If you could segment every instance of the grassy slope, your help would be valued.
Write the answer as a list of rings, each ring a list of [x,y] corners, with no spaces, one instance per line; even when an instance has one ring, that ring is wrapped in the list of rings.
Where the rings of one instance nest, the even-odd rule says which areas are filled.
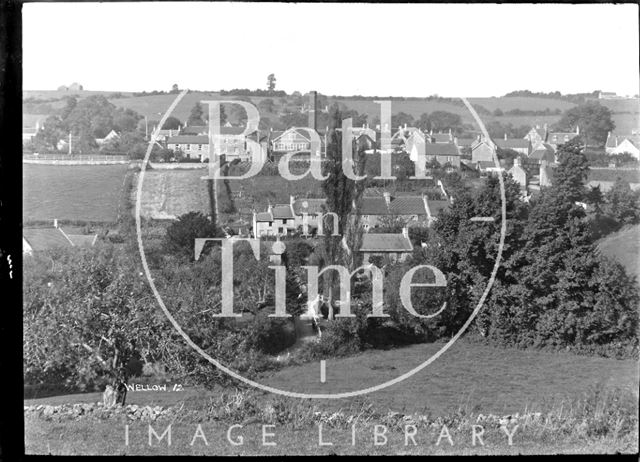
[[[334,409],[365,400],[373,401],[378,409],[411,412],[427,412],[432,415],[446,415],[462,408],[487,413],[507,413],[547,409],[564,399],[577,396],[597,385],[627,389],[637,394],[638,384],[638,365],[632,360],[618,360],[530,350],[501,349],[472,343],[462,340],[454,345],[439,359],[422,371],[397,385],[360,397],[339,400],[319,401],[323,408]],[[374,350],[350,357],[327,360],[327,383],[319,383],[319,362],[288,367],[258,379],[262,383],[291,391],[332,393],[368,387],[396,377],[425,360],[444,344],[422,344],[388,351]],[[166,392],[129,392],[127,400],[130,404],[170,405],[185,402],[187,406],[196,408],[208,399],[208,395],[217,395],[221,390],[207,392],[201,389],[186,387],[184,391],[171,392],[173,381]],[[25,404],[55,404],[100,401],[100,393],[81,394],[25,400]]]
[[[51,220],[55,218],[62,220],[76,220],[102,222],[114,222],[117,218],[119,200],[125,175],[128,165],[110,165],[98,166],[84,165],[62,166],[23,164],[23,219],[26,223],[33,220]]]
[[[319,447],[317,429],[309,426],[297,431],[282,424],[275,427],[277,447],[262,447],[260,425],[235,420],[226,424],[206,420],[204,412],[172,422],[173,444],[148,446],[148,426],[142,422],[128,422],[118,417],[105,421],[86,419],[78,421],[55,422],[29,416],[25,422],[27,453],[160,454],[292,454],[364,453],[373,454],[490,453],[637,452],[637,442],[632,433],[618,439],[579,436],[571,425],[569,433],[534,427],[516,434],[513,446],[508,446],[504,433],[488,428],[484,438],[485,446],[472,446],[469,427],[450,425],[454,447],[447,444],[435,445],[440,428],[436,432],[420,427],[416,440],[418,447],[405,446],[402,433],[390,431],[388,445],[374,447],[371,428],[358,427],[356,447],[351,446],[350,432],[325,427],[324,440],[335,442],[333,447]],[[606,389],[614,386],[629,390],[637,397],[638,375],[636,362],[577,356],[572,354],[498,349],[462,341],[418,375],[386,390],[351,400],[314,401],[320,409],[332,412],[342,408],[348,415],[364,401],[372,403],[384,415],[387,409],[409,414],[418,413],[434,416],[453,416],[460,407],[471,413],[494,413],[500,415],[528,410],[556,413],[572,399],[583,396],[598,382]],[[317,363],[289,368],[260,380],[273,385],[296,389],[306,386],[306,391],[330,391],[372,384],[394,376],[423,360],[440,345],[418,345],[408,348],[386,351],[372,351],[349,358],[330,360],[327,366],[327,384],[318,383],[319,367]],[[129,392],[129,404],[171,405],[184,403],[186,409],[206,409],[209,399],[232,389],[208,391],[187,388],[184,392]],[[25,400],[25,405],[100,401],[98,393]],[[235,447],[226,442],[225,435],[230,423],[243,423],[244,446]],[[200,422],[210,445],[197,442],[193,447],[189,445]],[[130,446],[124,446],[124,426],[130,424]],[[156,431],[164,430],[169,422],[163,421],[152,424]],[[265,396],[259,402],[265,403],[274,396]]]
[[[612,258],[622,264],[626,269],[628,274],[636,277],[640,282],[640,225],[626,227],[620,231],[608,236],[601,240],[598,246],[601,253]]]
[[[142,200],[142,215],[145,216],[160,212],[178,216],[191,211],[200,211],[208,214],[209,203],[205,180],[200,179],[208,174],[206,170],[159,170],[146,171],[144,178]],[[320,192],[320,182],[313,180],[288,181],[280,176],[256,176],[249,179],[230,181],[231,190],[235,193],[243,195],[234,199],[236,207],[241,214],[251,214],[253,209],[257,211],[264,211],[267,207],[269,202],[273,205],[279,203],[288,204],[290,194],[299,197],[306,197],[307,193],[312,193],[312,197],[317,197]],[[224,185],[219,184],[219,195],[225,195]]]

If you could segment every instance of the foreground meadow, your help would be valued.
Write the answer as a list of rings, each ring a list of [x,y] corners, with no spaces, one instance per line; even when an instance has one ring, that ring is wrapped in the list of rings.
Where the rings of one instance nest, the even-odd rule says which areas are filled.
[[[359,453],[392,454],[486,453],[637,452],[637,413],[638,367],[635,361],[578,356],[571,353],[502,349],[461,341],[429,367],[402,383],[362,397],[337,400],[304,400],[280,397],[252,390],[239,391],[232,387],[206,390],[185,385],[176,391],[176,381],[155,381],[151,378],[139,379],[147,385],[167,383],[166,391],[129,391],[127,403],[131,405],[173,407],[177,414],[150,422],[134,420],[122,413],[106,419],[86,415],[76,419],[65,420],[25,414],[26,453],[79,454],[296,454]],[[431,344],[386,351],[372,351],[327,362],[327,383],[319,383],[319,366],[315,363],[287,367],[260,379],[263,383],[292,390],[333,392],[367,386],[395,377],[437,350],[443,344]],[[98,402],[101,398],[99,392],[25,400],[25,406]],[[488,415],[534,416],[518,423],[521,432],[514,435],[512,445],[499,425],[482,421]],[[172,423],[172,446],[161,443],[148,446],[149,424],[160,434]],[[243,445],[235,446],[226,441],[226,433],[233,424],[242,425]],[[404,423],[418,422],[417,445],[405,444]],[[262,446],[262,427],[272,423],[276,446]],[[375,444],[375,424],[388,427],[387,444]],[[483,424],[485,446],[472,440],[473,424]],[[200,441],[190,444],[199,423],[209,444]],[[449,428],[453,445],[446,438],[437,446],[443,424]],[[323,442],[333,442],[333,446],[319,445],[318,426],[324,425]],[[352,425],[357,425],[356,445],[352,444]],[[125,445],[124,434],[127,423],[130,437],[129,445]]]

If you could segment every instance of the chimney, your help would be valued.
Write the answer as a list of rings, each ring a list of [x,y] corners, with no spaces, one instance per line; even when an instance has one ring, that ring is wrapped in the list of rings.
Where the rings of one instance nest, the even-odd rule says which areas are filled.
[[[519,167],[521,166],[521,162],[519,157],[515,157],[514,160],[514,167]]]
[[[407,125],[405,122],[404,127],[405,131],[407,129]]]
[[[409,238],[408,231],[408,227],[404,226],[406,227],[403,227],[402,231],[402,235],[406,238],[408,239]]]
[[[313,90],[309,92],[309,103],[310,107],[308,115],[308,125],[312,130],[316,131],[316,117],[317,95],[317,91]]]
[[[58,229],[59,227],[57,218],[53,220],[53,224],[54,228]]]
[[[576,126],[576,135],[579,135],[580,134],[579,127],[580,126]]]
[[[391,206],[390,205],[391,200],[390,193],[386,191],[383,194],[387,207]]]
[[[295,197],[292,195],[290,195],[290,204],[292,207],[295,201]]]
[[[504,140],[507,140],[507,133],[505,132],[504,136]]]

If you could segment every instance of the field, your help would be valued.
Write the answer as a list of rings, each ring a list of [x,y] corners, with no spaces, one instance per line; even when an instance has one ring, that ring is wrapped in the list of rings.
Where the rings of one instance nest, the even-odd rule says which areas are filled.
[[[570,413],[570,400],[588,395],[593,389],[616,390],[638,398],[638,367],[636,362],[580,356],[565,352],[556,353],[528,350],[500,349],[462,341],[456,344],[433,364],[404,382],[361,398],[347,400],[313,401],[321,410],[329,412],[358,409],[370,402],[380,413],[396,412],[452,418],[462,410],[463,415],[493,414],[502,415],[528,411],[552,413],[564,408],[564,415]],[[128,448],[122,444],[124,421],[103,422],[95,421],[55,423],[36,419],[26,421],[26,447],[28,452],[77,453],[215,453],[236,454],[260,452],[260,448],[249,441],[241,449],[225,444],[222,422],[206,421],[203,416],[200,420],[174,421],[177,441],[173,448],[159,447],[150,448],[139,441]],[[370,351],[352,357],[330,360],[327,364],[327,383],[319,384],[319,365],[315,363],[288,367],[272,375],[261,378],[261,382],[291,390],[332,392],[369,386],[396,376],[422,361],[443,344],[431,344],[386,351]],[[574,451],[587,445],[584,441],[579,444],[563,432],[554,436],[561,441],[541,440],[531,434],[531,441],[521,435],[513,448],[489,435],[486,448],[473,447],[459,435],[454,436],[459,445],[455,448],[430,446],[408,449],[417,452],[464,452],[494,453]],[[224,390],[187,389],[183,392],[130,392],[128,400],[131,404],[167,406],[184,403],[184,409],[205,410]],[[268,448],[273,453],[327,453],[317,446],[317,429],[294,430],[279,428],[279,448]],[[364,442],[355,448],[338,435],[336,426],[331,438],[342,443],[331,449],[344,453],[362,451],[392,453],[406,450],[401,443],[377,448]],[[93,402],[101,400],[98,393],[27,400],[24,405]],[[208,438],[215,432],[213,446],[196,450],[188,445],[197,423],[203,423]],[[233,423],[245,423],[247,441],[257,433],[260,427],[242,421]],[[591,446],[599,451],[610,451],[624,442],[612,442],[610,446]],[[147,431],[144,425],[132,425],[132,435],[140,434]],[[275,398],[256,392],[258,402],[264,404]],[[301,404],[308,401],[286,399]],[[183,442],[186,431],[190,437]],[[398,440],[399,434],[389,436]]]
[[[207,175],[207,170],[151,170],[145,172],[142,193],[141,215],[146,217],[159,218],[167,218],[171,216],[178,216],[191,211],[199,211],[208,215],[209,207],[209,200],[205,181],[201,178]],[[233,193],[235,206],[240,214],[245,215],[251,214],[254,208],[258,212],[266,210],[268,204],[289,204],[290,194],[299,197],[318,197],[320,192],[320,182],[308,179],[297,181],[290,181],[278,176],[257,176],[244,180],[230,180],[230,186]],[[221,181],[218,188],[219,197],[225,194],[224,187]],[[137,191],[137,187],[133,190],[134,196]]]
[[[117,219],[123,184],[128,165],[83,166],[64,166],[23,164],[23,219],[25,224],[34,221],[50,221],[54,219],[62,220],[96,222],[115,222]]]
[[[624,266],[628,274],[636,277],[640,283],[640,225],[637,225],[624,228],[620,231],[606,237],[600,241],[598,247],[601,253],[616,260]]]

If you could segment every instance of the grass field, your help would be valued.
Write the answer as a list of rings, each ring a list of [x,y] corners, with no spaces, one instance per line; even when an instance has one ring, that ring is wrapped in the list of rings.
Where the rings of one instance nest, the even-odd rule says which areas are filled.
[[[199,211],[206,214],[209,210],[209,200],[205,181],[201,178],[207,175],[207,170],[150,170],[145,173],[143,185],[141,212],[142,216],[154,218],[166,218],[170,216],[178,216],[191,211]],[[266,210],[268,204],[289,203],[289,196],[306,197],[309,192],[315,198],[320,192],[320,182],[310,179],[306,179],[298,181],[289,181],[279,176],[255,176],[245,180],[236,180],[230,181],[230,187],[235,197],[234,202],[238,212],[243,215],[251,214],[254,208],[257,212]],[[219,197],[225,194],[224,187],[220,182],[219,187]],[[136,186],[133,192],[135,201]]]
[[[614,259],[624,266],[628,274],[636,277],[640,283],[640,225],[635,225],[623,229],[602,239],[598,246],[601,253]]]
[[[197,388],[187,388],[181,392],[128,392],[128,404],[170,406],[182,404],[188,418],[153,423],[155,430],[164,429],[171,422],[173,427],[173,445],[147,446],[147,423],[127,421],[122,415],[106,421],[92,419],[58,422],[27,416],[25,423],[27,452],[62,454],[90,453],[95,454],[326,454],[330,452],[388,454],[403,452],[415,454],[448,453],[528,453],[637,451],[637,431],[618,437],[579,436],[580,416],[564,421],[571,413],[577,413],[574,401],[592,396],[595,388],[607,393],[618,393],[638,402],[638,364],[632,360],[616,360],[528,350],[501,349],[470,343],[464,340],[457,343],[438,360],[415,376],[387,389],[361,397],[344,400],[316,400],[312,402],[288,398],[283,400],[292,406],[315,405],[318,410],[328,414],[344,412],[347,416],[372,404],[379,415],[392,415],[395,411],[405,415],[425,415],[432,419],[444,419],[452,432],[454,445],[435,445],[440,427],[435,434],[419,433],[417,446],[404,446],[402,434],[397,431],[389,433],[389,443],[384,446],[373,446],[371,422],[358,432],[358,444],[353,446],[344,426],[326,424],[325,440],[336,442],[332,448],[318,446],[318,430],[312,427],[292,428],[293,416],[275,427],[277,447],[262,448],[261,427],[244,416],[231,417],[232,422],[208,420],[207,413],[214,402],[219,402],[222,392],[233,392],[232,388],[207,391]],[[319,365],[314,363],[290,367],[260,379],[264,383],[292,390],[329,392],[370,386],[396,376],[422,361],[440,346],[434,344],[384,351],[371,351],[351,357],[327,361],[327,383],[319,383]],[[523,427],[511,447],[496,428],[488,428],[484,446],[472,446],[470,436],[470,425],[478,414],[507,415],[528,411],[549,416],[543,426]],[[98,393],[25,400],[25,405],[97,402],[102,398]],[[241,423],[246,444],[241,447],[230,446],[224,436],[231,423]],[[190,445],[197,423],[202,424],[210,445]],[[280,398],[250,391],[261,407]],[[124,424],[129,424],[131,444],[124,446]],[[459,416],[468,416],[467,424],[460,423]]]
[[[421,372],[398,384],[362,397],[334,400],[318,400],[324,409],[336,409],[367,400],[375,403],[378,409],[400,412],[421,412],[436,416],[449,414],[461,408],[485,413],[506,414],[528,410],[539,411],[549,410],[561,401],[585,393],[595,386],[625,389],[637,394],[638,386],[638,364],[634,361],[582,356],[564,352],[557,353],[528,350],[504,349],[481,345],[462,340],[453,345],[445,354]],[[258,381],[281,389],[310,393],[318,392],[327,393],[356,390],[374,385],[396,377],[418,365],[439,349],[444,344],[423,344],[392,350],[372,350],[350,357],[326,360],[326,383],[320,383],[320,365],[314,362],[298,366],[288,366],[277,372],[263,375]],[[182,402],[189,408],[198,409],[209,396],[217,396],[222,390],[207,391],[197,388],[187,388],[182,392],[130,392],[127,399],[130,404],[166,406]],[[48,403],[55,404],[100,401],[100,393],[81,394],[25,400],[25,405]]]
[[[23,164],[23,219],[25,224],[33,221],[52,220],[56,218],[60,220],[103,222],[113,222],[117,220],[124,178],[128,168],[128,165],[112,165],[96,166],[92,165],[64,166]]]

